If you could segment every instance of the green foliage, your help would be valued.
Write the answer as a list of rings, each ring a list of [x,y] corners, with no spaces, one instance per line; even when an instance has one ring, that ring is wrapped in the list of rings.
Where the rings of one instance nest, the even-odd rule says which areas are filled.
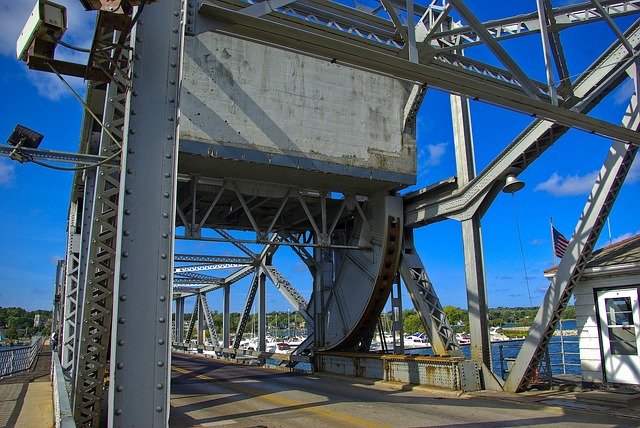
[[[46,336],[50,334],[51,326],[51,311],[40,310],[32,311],[28,311],[22,308],[16,307],[8,307],[6,308],[0,307],[0,329],[4,330],[8,340],[13,340],[31,335],[40,334]],[[37,313],[40,315],[41,322],[41,326],[34,326],[34,317]]]
[[[8,340],[14,340],[19,339],[19,335],[17,330],[15,327],[11,327],[6,331],[5,335]]]
[[[464,323],[468,323],[468,315],[467,311],[460,308],[449,305],[444,307],[443,309],[450,323],[454,325],[460,322]]]
[[[424,327],[420,318],[418,314],[414,312],[412,314],[411,312],[404,317],[403,322],[403,326],[405,333],[410,334],[417,332],[425,332],[425,327]]]

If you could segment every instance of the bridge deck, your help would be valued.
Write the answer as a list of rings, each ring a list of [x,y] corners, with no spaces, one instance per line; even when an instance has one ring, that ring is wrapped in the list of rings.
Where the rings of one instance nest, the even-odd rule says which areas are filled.
[[[539,395],[477,393],[458,396],[451,392],[432,389],[401,388],[397,385],[377,384],[360,380],[293,373],[221,362],[204,356],[173,353],[170,426],[267,426],[271,427],[348,426],[477,426],[482,423],[497,426],[636,426],[639,419],[624,419],[620,413],[609,413],[602,410],[568,411],[545,404]]]

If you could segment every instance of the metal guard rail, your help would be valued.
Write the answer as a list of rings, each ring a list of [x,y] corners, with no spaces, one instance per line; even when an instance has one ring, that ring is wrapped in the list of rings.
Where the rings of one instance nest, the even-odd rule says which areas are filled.
[[[0,378],[10,376],[30,369],[34,362],[43,345],[44,337],[39,336],[32,345],[23,347],[0,351]]]

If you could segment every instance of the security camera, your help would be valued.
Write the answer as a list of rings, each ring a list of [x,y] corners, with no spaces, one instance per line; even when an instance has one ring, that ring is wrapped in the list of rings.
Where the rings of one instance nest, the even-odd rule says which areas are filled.
[[[63,35],[67,28],[67,12],[65,7],[59,4],[46,0],[38,0],[29,18],[16,43],[17,56],[19,60],[27,61],[29,56],[36,55],[52,59],[57,42]]]

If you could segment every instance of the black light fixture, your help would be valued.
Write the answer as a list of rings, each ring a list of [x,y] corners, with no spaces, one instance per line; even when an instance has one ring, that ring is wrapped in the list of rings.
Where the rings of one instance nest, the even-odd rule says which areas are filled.
[[[18,148],[24,147],[25,148],[37,149],[44,137],[44,135],[18,124],[12,133],[8,138],[7,143]]]
[[[7,140],[8,144],[15,147],[10,154],[10,158],[20,163],[23,163],[29,160],[29,156],[20,151],[22,148],[37,149],[44,138],[44,135],[30,129],[19,124],[17,124],[14,130]]]

